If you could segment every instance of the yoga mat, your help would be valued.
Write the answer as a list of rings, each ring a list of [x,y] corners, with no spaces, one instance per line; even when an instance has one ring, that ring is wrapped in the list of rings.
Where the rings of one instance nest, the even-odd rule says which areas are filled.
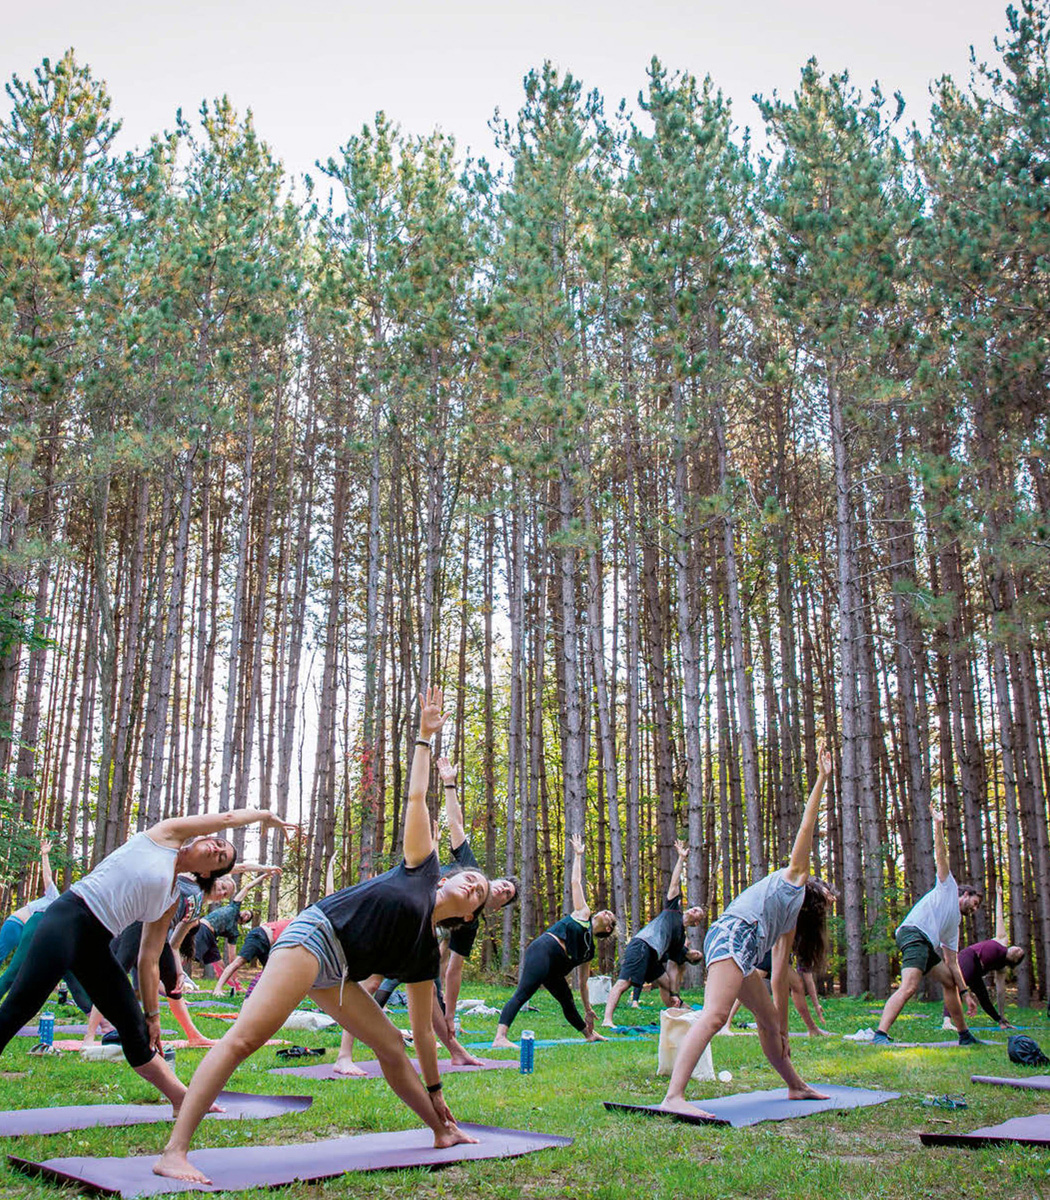
[[[912,1042],[894,1041],[888,1044],[878,1044],[871,1041],[857,1041],[851,1038],[845,1037],[841,1039],[859,1046],[874,1047],[880,1050],[886,1050],[920,1048],[943,1049],[947,1048],[967,1050],[973,1048],[970,1046],[960,1046],[957,1040],[951,1041],[921,1042]],[[1004,1043],[978,1039],[978,1044],[983,1046],[1004,1045]]]
[[[812,1085],[830,1096],[824,1101],[788,1100],[786,1088],[735,1094],[731,1096],[694,1101],[694,1107],[713,1114],[713,1118],[680,1114],[667,1112],[655,1105],[636,1105],[604,1101],[605,1108],[611,1111],[622,1110],[672,1118],[689,1123],[729,1125],[736,1127],[748,1126],[765,1121],[775,1121],[808,1116],[825,1111],[866,1107],[899,1098],[900,1093],[822,1084]]]
[[[187,1039],[177,1039],[173,1037],[162,1036],[163,1046],[174,1050],[199,1049],[206,1049],[209,1047],[192,1046]],[[81,1039],[55,1039],[53,1044],[59,1049],[65,1051],[81,1051],[84,1047]],[[97,1041],[90,1045],[111,1047],[116,1050],[120,1050],[120,1043],[104,1043]],[[276,1039],[271,1039],[264,1044],[272,1046],[289,1044],[286,1040]]]
[[[54,1029],[55,1034],[83,1035],[87,1033],[87,1023],[81,1024],[55,1024]],[[15,1036],[39,1038],[38,1025],[22,1027]],[[174,1036],[174,1031],[168,1030],[162,1030],[162,1037]]]
[[[268,1073],[324,1080],[343,1081],[352,1081],[363,1076],[350,1076],[337,1073],[333,1064],[320,1063],[306,1066],[271,1068]],[[515,1058],[501,1060],[489,1059],[482,1060],[483,1065],[479,1067],[468,1065],[453,1065],[449,1059],[438,1059],[439,1070],[440,1074],[470,1072],[493,1069],[518,1068],[518,1062]],[[365,1077],[372,1079],[382,1077],[382,1072],[377,1060],[372,1059],[357,1064],[365,1073]],[[420,1070],[419,1061],[412,1059],[412,1065],[416,1072]]]
[[[920,1140],[923,1145],[952,1146],[967,1148],[978,1148],[989,1145],[1008,1143],[1041,1147],[1050,1147],[1050,1114],[1040,1114],[1032,1116],[1016,1117],[997,1125],[977,1129],[968,1134],[920,1133]]]
[[[432,1133],[426,1128],[336,1138],[300,1144],[238,1147],[192,1151],[189,1158],[213,1180],[211,1187],[155,1176],[151,1170],[157,1155],[103,1158],[71,1157],[35,1162],[9,1155],[8,1163],[27,1174],[61,1182],[80,1183],[105,1194],[130,1198],[189,1191],[214,1192],[328,1179],[350,1172],[440,1165],[464,1161],[516,1157],[539,1150],[571,1146],[572,1138],[462,1123],[461,1129],[479,1138],[479,1142],[435,1150]]]
[[[98,1127],[127,1126],[159,1122],[169,1122],[173,1119],[171,1104],[110,1104],[45,1107],[0,1112],[0,1136],[42,1135]],[[225,1113],[209,1115],[216,1119],[268,1118],[306,1110],[312,1103],[312,1096],[269,1096],[223,1091],[216,1102],[225,1108]]]
[[[534,1047],[554,1047],[566,1045],[578,1046],[601,1045],[601,1042],[587,1042],[582,1036],[577,1038],[551,1039],[534,1039]],[[606,1038],[605,1044],[621,1044],[638,1040],[646,1040],[642,1037],[636,1036],[614,1036]],[[465,1043],[464,1047],[469,1050],[492,1050],[493,1046],[491,1041]],[[505,1049],[503,1046],[495,1049]]]
[[[1050,1091],[1050,1075],[1040,1075],[1025,1077],[1000,1077],[980,1075],[971,1075],[971,1082],[1033,1090]]]

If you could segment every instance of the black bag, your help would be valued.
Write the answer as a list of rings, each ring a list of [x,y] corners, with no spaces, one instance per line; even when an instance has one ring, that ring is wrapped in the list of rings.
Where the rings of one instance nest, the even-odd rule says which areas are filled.
[[[1010,1035],[1008,1042],[1008,1055],[1011,1061],[1020,1065],[1035,1067],[1040,1067],[1050,1065],[1050,1061],[1033,1039],[1023,1034]]]

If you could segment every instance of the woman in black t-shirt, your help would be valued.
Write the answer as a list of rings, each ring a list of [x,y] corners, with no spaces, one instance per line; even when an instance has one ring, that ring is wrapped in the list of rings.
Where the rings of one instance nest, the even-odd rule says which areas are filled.
[[[324,898],[294,919],[273,947],[267,965],[232,1028],[205,1056],[195,1074],[164,1152],[153,1168],[156,1174],[208,1184],[208,1179],[187,1160],[190,1143],[197,1127],[235,1068],[273,1035],[306,994],[341,1025],[372,1048],[392,1089],[432,1129],[436,1148],[478,1140],[460,1131],[442,1095],[431,1013],[434,980],[438,962],[437,925],[455,926],[477,918],[487,899],[490,885],[481,871],[466,871],[441,880],[426,801],[430,767],[430,739],[444,725],[441,690],[433,686],[420,700],[420,735],[413,755],[404,828],[404,859],[401,866]],[[412,1070],[400,1032],[358,983],[379,971],[405,982],[414,1041],[423,1079]]]
[[[610,910],[604,910],[592,915],[587,903],[582,882],[582,862],[585,846],[581,837],[573,836],[570,840],[574,855],[571,878],[573,911],[554,924],[528,946],[522,961],[518,987],[501,1012],[497,1032],[492,1044],[494,1048],[516,1048],[508,1038],[508,1030],[519,1010],[542,985],[559,1003],[567,1021],[590,1041],[605,1040],[594,1031],[595,1014],[588,997],[589,962],[594,956],[594,937],[609,937],[616,927],[616,917]],[[579,988],[586,1016],[581,1017],[574,1001],[567,977],[575,967],[580,967]]]

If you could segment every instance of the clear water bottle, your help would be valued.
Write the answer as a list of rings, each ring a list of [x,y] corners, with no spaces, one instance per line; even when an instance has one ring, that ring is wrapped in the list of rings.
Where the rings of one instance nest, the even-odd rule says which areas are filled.
[[[519,1070],[521,1074],[532,1074],[534,1069],[535,1037],[533,1030],[523,1030],[520,1039],[520,1047]]]
[[[163,1057],[166,1063],[173,1068],[176,1060],[176,1052],[174,1048],[169,1046],[164,1049]]]
[[[52,1045],[54,1037],[54,1015],[50,1013],[41,1013],[38,1020],[38,1035],[40,1043],[46,1045]]]

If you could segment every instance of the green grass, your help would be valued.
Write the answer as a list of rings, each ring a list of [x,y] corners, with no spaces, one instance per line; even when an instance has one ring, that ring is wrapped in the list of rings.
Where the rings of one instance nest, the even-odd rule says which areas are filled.
[[[507,1161],[481,1162],[442,1169],[356,1174],[328,1182],[234,1194],[292,1200],[345,1197],[479,1198],[564,1197],[610,1200],[685,1200],[692,1197],[837,1198],[979,1195],[983,1198],[1050,1196],[1050,1154],[1031,1149],[999,1147],[976,1151],[924,1148],[917,1141],[920,1130],[966,1130],[1046,1109],[1042,1095],[970,1084],[970,1073],[1020,1074],[1007,1060],[1004,1034],[984,1034],[1004,1044],[965,1049],[884,1051],[835,1039],[792,1039],[793,1058],[807,1081],[896,1089],[902,1099],[882,1106],[742,1129],[708,1128],[605,1112],[602,1099],[658,1100],[665,1085],[656,1075],[656,1041],[537,1048],[534,1076],[509,1071],[448,1076],[445,1092],[458,1119],[572,1136],[574,1146]],[[352,1132],[406,1128],[417,1123],[382,1081],[318,1082],[266,1074],[278,1061],[271,1047],[241,1066],[229,1085],[236,1090],[314,1095],[310,1111],[280,1120],[204,1123],[196,1147],[304,1141]],[[0,1094],[5,1108],[62,1104],[149,1101],[152,1091],[122,1063],[83,1063],[75,1053],[43,1060],[28,1055],[29,1039],[15,1039],[0,1063]],[[166,1125],[102,1129],[8,1141],[7,1150],[29,1158],[154,1153],[165,1142]],[[731,1070],[733,1082],[693,1085],[691,1099],[780,1085],[753,1037],[716,1038],[713,1048],[715,1068]],[[833,998],[825,1006],[830,1028],[840,1034],[877,1023],[877,1004]],[[941,1039],[939,1005],[911,1004],[893,1034],[919,1041]],[[542,992],[535,998],[540,1013],[521,1013],[512,1032],[531,1026],[540,1038],[570,1035],[554,1002]],[[59,1189],[29,1180],[4,1165],[0,1188],[5,1198],[59,1197]],[[1046,1046],[1050,1027],[1040,1012],[1011,1009],[1010,1016]],[[965,1094],[969,1107],[961,1112],[923,1107],[923,1098],[946,1093]],[[658,1006],[647,997],[640,1011],[621,1006],[620,1019],[640,1024],[658,1019]],[[480,1041],[473,1029],[491,1037],[497,1018],[467,1018],[464,1041]],[[326,1061],[333,1061],[336,1034],[294,1034],[295,1042],[329,1047]],[[469,983],[463,992],[499,1005],[507,990]],[[179,1052],[175,1069],[186,1080],[204,1052]],[[228,1024],[201,1018],[201,1029],[218,1037]],[[407,1025],[405,1013],[392,1014],[399,1025]]]

